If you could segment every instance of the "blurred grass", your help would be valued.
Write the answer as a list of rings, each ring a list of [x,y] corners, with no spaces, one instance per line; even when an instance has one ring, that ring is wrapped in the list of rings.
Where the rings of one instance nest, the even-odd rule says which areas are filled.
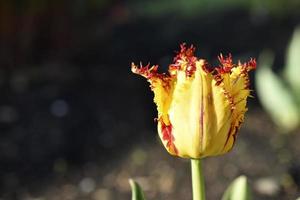
[[[185,16],[201,15],[203,13],[219,11],[226,9],[238,8],[256,12],[266,12],[277,15],[281,15],[293,13],[297,13],[300,7],[300,1],[296,0],[267,0],[263,1],[257,0],[215,0],[191,0],[187,1],[183,0],[174,0],[171,2],[167,0],[140,1],[138,0],[119,1],[111,0],[76,0],[72,1],[64,0],[66,1],[36,0],[21,1],[19,0],[2,0],[0,3],[1,10],[7,10],[10,6],[21,12],[34,13],[45,10],[49,6],[59,7],[62,5],[68,5],[68,9],[72,10],[76,13],[80,14],[85,13],[90,10],[104,11],[110,8],[110,6],[117,4],[128,5],[132,8],[132,11],[140,15],[151,17],[155,17],[168,14],[174,13]]]
[[[135,9],[138,14],[150,17],[156,17],[162,15],[174,13],[188,17],[196,15],[206,14],[207,12],[211,12],[220,11],[226,9],[238,8],[248,10],[252,12],[265,12],[270,13],[274,15],[283,15],[289,13],[297,13],[300,7],[300,1],[292,0],[283,1],[281,0],[267,0],[263,1],[255,0],[247,0],[243,1],[237,0],[226,0],[228,1],[220,0],[191,0],[187,1],[183,0],[175,0],[171,3],[167,0],[153,1],[131,1],[131,3]]]

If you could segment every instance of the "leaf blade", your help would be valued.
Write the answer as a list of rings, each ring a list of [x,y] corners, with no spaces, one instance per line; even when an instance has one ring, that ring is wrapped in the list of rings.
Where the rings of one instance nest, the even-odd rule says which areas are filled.
[[[291,90],[287,87],[282,79],[272,71],[271,67],[273,60],[273,55],[269,52],[265,52],[260,55],[259,61],[259,66],[256,71],[255,77],[256,81],[256,88],[257,94],[261,103],[264,108],[269,114],[274,122],[281,128],[283,132],[289,132],[293,130],[298,126],[300,122],[298,109],[296,99]]]
[[[246,176],[240,176],[234,180],[229,186],[226,190],[222,198],[222,200],[251,200],[251,193],[249,188],[248,183]]]
[[[144,196],[144,194],[141,187],[140,186],[137,182],[132,179],[129,179],[130,187],[131,185],[132,196],[132,200],[146,200]]]

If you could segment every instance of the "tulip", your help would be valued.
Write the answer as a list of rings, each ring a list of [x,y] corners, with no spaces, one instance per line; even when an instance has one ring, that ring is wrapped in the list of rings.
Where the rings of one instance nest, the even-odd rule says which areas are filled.
[[[220,66],[214,68],[209,66],[205,60],[197,58],[194,54],[195,49],[192,45],[188,48],[183,43],[180,50],[174,59],[174,63],[170,65],[168,73],[159,73],[157,65],[150,67],[149,65],[145,66],[140,65],[139,67],[132,63],[132,72],[141,75],[147,79],[154,94],[154,101],[157,107],[158,113],[158,132],[162,142],[166,149],[170,154],[184,158],[198,159],[210,156],[214,156],[223,154],[231,150],[236,140],[238,131],[244,119],[245,112],[247,111],[247,98],[250,94],[248,72],[256,67],[256,62],[251,58],[249,62],[243,63],[233,64],[231,55],[224,57],[222,54],[219,56]]]

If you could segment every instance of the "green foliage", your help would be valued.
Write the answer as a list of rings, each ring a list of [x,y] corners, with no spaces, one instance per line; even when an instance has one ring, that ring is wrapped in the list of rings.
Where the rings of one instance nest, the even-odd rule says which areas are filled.
[[[297,96],[298,106],[300,105],[300,77],[299,79],[300,71],[300,27],[298,27],[295,31],[292,38],[291,42],[290,42],[286,57],[287,57],[287,64],[285,68],[284,74],[286,79],[287,80],[296,96]]]
[[[257,0],[246,0],[242,1],[238,0],[226,0],[228,1],[220,0],[188,0],[190,1],[182,0],[173,0],[170,4],[170,0],[161,0],[143,1],[133,0],[129,2],[133,11],[143,16],[151,17],[155,17],[167,14],[175,13],[186,17],[191,17],[197,15],[201,15],[207,13],[213,13],[234,8],[248,10],[252,13],[261,13],[262,11],[265,13],[269,13],[272,15],[278,16],[283,15],[281,16],[287,15],[291,13],[297,13],[299,9],[300,5],[300,1],[290,0],[267,0],[263,1]]]
[[[251,195],[247,180],[248,179],[244,176],[240,176],[234,180],[229,186],[225,192],[222,198],[222,200],[249,200],[251,199]]]
[[[296,129],[300,124],[300,80],[299,76],[300,72],[300,27],[295,32],[290,43],[287,53],[286,59],[287,59],[285,68],[281,76],[274,73],[271,68],[273,63],[273,57],[272,53],[268,52],[262,53],[259,59],[259,65],[256,72],[256,87],[257,93],[261,103],[264,108],[269,114],[273,120],[284,133],[290,132]]]
[[[131,179],[129,179],[130,187],[131,185],[132,196],[132,200],[145,200],[145,199],[142,189],[139,185],[138,183]]]

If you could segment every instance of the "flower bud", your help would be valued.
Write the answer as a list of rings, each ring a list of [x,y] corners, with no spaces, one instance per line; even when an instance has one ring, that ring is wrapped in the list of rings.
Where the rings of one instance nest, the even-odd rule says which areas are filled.
[[[181,49],[174,59],[174,63],[169,66],[169,72],[161,74],[157,72],[158,66],[142,66],[138,67],[132,63],[132,72],[143,76],[150,82],[150,86],[154,94],[154,101],[157,106],[158,114],[158,132],[162,142],[169,153],[173,155],[185,158],[192,158],[196,159],[223,154],[231,150],[235,142],[238,130],[244,119],[244,115],[247,110],[246,104],[247,98],[250,94],[248,72],[256,67],[256,62],[252,59],[248,62],[243,64],[239,62],[237,65],[233,64],[231,56],[225,57],[219,55],[220,66],[214,68],[210,68],[205,60],[197,58],[194,54],[195,49],[192,45],[189,49],[182,43]]]

